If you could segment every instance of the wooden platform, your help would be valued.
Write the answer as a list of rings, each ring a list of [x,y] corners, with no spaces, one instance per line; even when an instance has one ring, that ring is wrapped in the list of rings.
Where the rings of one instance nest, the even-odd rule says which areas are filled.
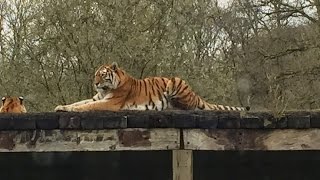
[[[320,150],[320,112],[313,112],[299,111],[287,112],[282,116],[275,116],[269,112],[248,112],[244,113],[234,112],[196,111],[165,111],[161,112],[147,111],[98,112],[74,113],[63,112],[55,113],[0,114],[0,152],[43,152],[92,151],[119,151],[172,150],[172,180],[193,180],[193,150],[212,150],[217,151],[240,150]]]
[[[161,112],[149,111],[124,111],[120,112],[99,112],[77,113],[62,112],[58,113],[0,114],[0,152],[59,151],[110,151],[133,150],[175,150],[179,149],[190,150],[307,150],[316,150],[320,149],[320,112],[308,112],[304,111],[288,112],[282,117],[276,117],[267,112],[252,112],[248,113],[230,112],[188,111],[165,111]]]

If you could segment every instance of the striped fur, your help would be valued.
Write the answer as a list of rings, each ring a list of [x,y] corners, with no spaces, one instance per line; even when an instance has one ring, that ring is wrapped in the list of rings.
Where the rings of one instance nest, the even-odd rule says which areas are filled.
[[[127,74],[124,70],[120,69],[116,63],[111,64],[113,65],[104,65],[99,68],[98,69],[95,74],[94,85],[98,93],[91,101],[82,101],[69,105],[62,106],[62,105],[56,107],[54,111],[79,111],[106,110],[114,111],[125,110],[156,110],[160,111],[169,108],[195,110],[244,110],[244,108],[210,104],[206,102],[193,92],[189,86],[185,82],[179,78],[175,78],[169,79],[165,77],[151,77],[143,79],[137,79]]]
[[[197,95],[185,81],[179,78],[175,77],[176,78],[171,78],[166,87],[166,95],[171,101],[172,106],[180,109],[191,110],[216,110],[239,111],[243,111],[248,110],[248,108],[227,106],[221,105],[211,104],[202,99],[199,95]]]
[[[0,113],[25,113],[27,112],[25,107],[23,103],[23,97],[13,97],[7,96],[2,98],[2,106],[0,108]]]

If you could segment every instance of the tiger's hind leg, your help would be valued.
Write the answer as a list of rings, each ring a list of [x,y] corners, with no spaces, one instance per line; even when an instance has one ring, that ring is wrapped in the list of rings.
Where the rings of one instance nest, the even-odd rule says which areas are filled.
[[[168,82],[166,88],[166,92],[165,92],[168,99],[173,107],[185,110],[216,110],[237,111],[242,111],[249,110],[249,108],[239,107],[225,106],[223,105],[211,104],[202,99],[199,95],[197,95],[185,81],[181,79],[176,77],[177,78],[171,78]]]
[[[201,100],[199,96],[195,94],[195,93],[191,88],[185,81],[180,78],[175,77],[170,79],[167,84],[165,94],[168,99],[169,100],[172,107],[184,110],[193,110],[200,109],[202,108],[198,108],[198,105]]]

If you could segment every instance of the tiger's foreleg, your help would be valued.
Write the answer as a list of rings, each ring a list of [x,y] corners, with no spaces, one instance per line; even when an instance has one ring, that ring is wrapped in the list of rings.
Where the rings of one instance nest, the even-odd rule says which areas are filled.
[[[77,106],[85,104],[96,101],[103,99],[104,96],[100,93],[98,93],[94,96],[92,97],[94,98],[84,100],[67,105],[61,105],[60,105],[55,108],[55,111],[60,111],[59,109],[63,108],[61,107],[64,106]]]
[[[121,108],[121,104],[116,102],[112,100],[101,100],[97,101],[87,102],[87,103],[75,106],[65,105],[67,106],[57,106],[55,109],[55,111],[61,111],[78,112],[93,111],[104,110],[115,111],[119,111]]]
[[[86,104],[90,102],[93,102],[95,100],[91,99],[88,99],[84,100],[77,102],[74,103],[69,105],[70,106],[76,106]]]
[[[82,105],[87,103],[95,101],[92,99],[87,99],[85,100],[84,100],[77,102],[67,105],[59,105],[53,110],[58,111],[62,111],[62,109],[66,109],[70,108],[74,106]]]

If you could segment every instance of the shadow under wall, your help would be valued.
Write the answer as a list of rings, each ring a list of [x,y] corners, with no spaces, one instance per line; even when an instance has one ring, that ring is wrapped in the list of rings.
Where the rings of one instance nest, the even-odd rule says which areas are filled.
[[[223,180],[293,180],[320,180],[320,172],[318,167],[320,167],[320,151],[227,151],[225,152],[221,151],[217,152],[211,151],[194,151],[193,161],[194,159],[194,180],[210,180],[214,179]]]
[[[31,153],[0,153],[0,179],[5,180],[97,180],[172,180],[172,151],[121,151],[119,152],[75,152]],[[260,180],[320,180],[320,151],[194,151],[193,155],[194,175],[194,180]]]
[[[172,179],[171,151],[124,151],[120,152],[68,152],[64,153],[60,152],[48,153],[0,153],[0,179],[3,180],[103,180],[168,180]]]

